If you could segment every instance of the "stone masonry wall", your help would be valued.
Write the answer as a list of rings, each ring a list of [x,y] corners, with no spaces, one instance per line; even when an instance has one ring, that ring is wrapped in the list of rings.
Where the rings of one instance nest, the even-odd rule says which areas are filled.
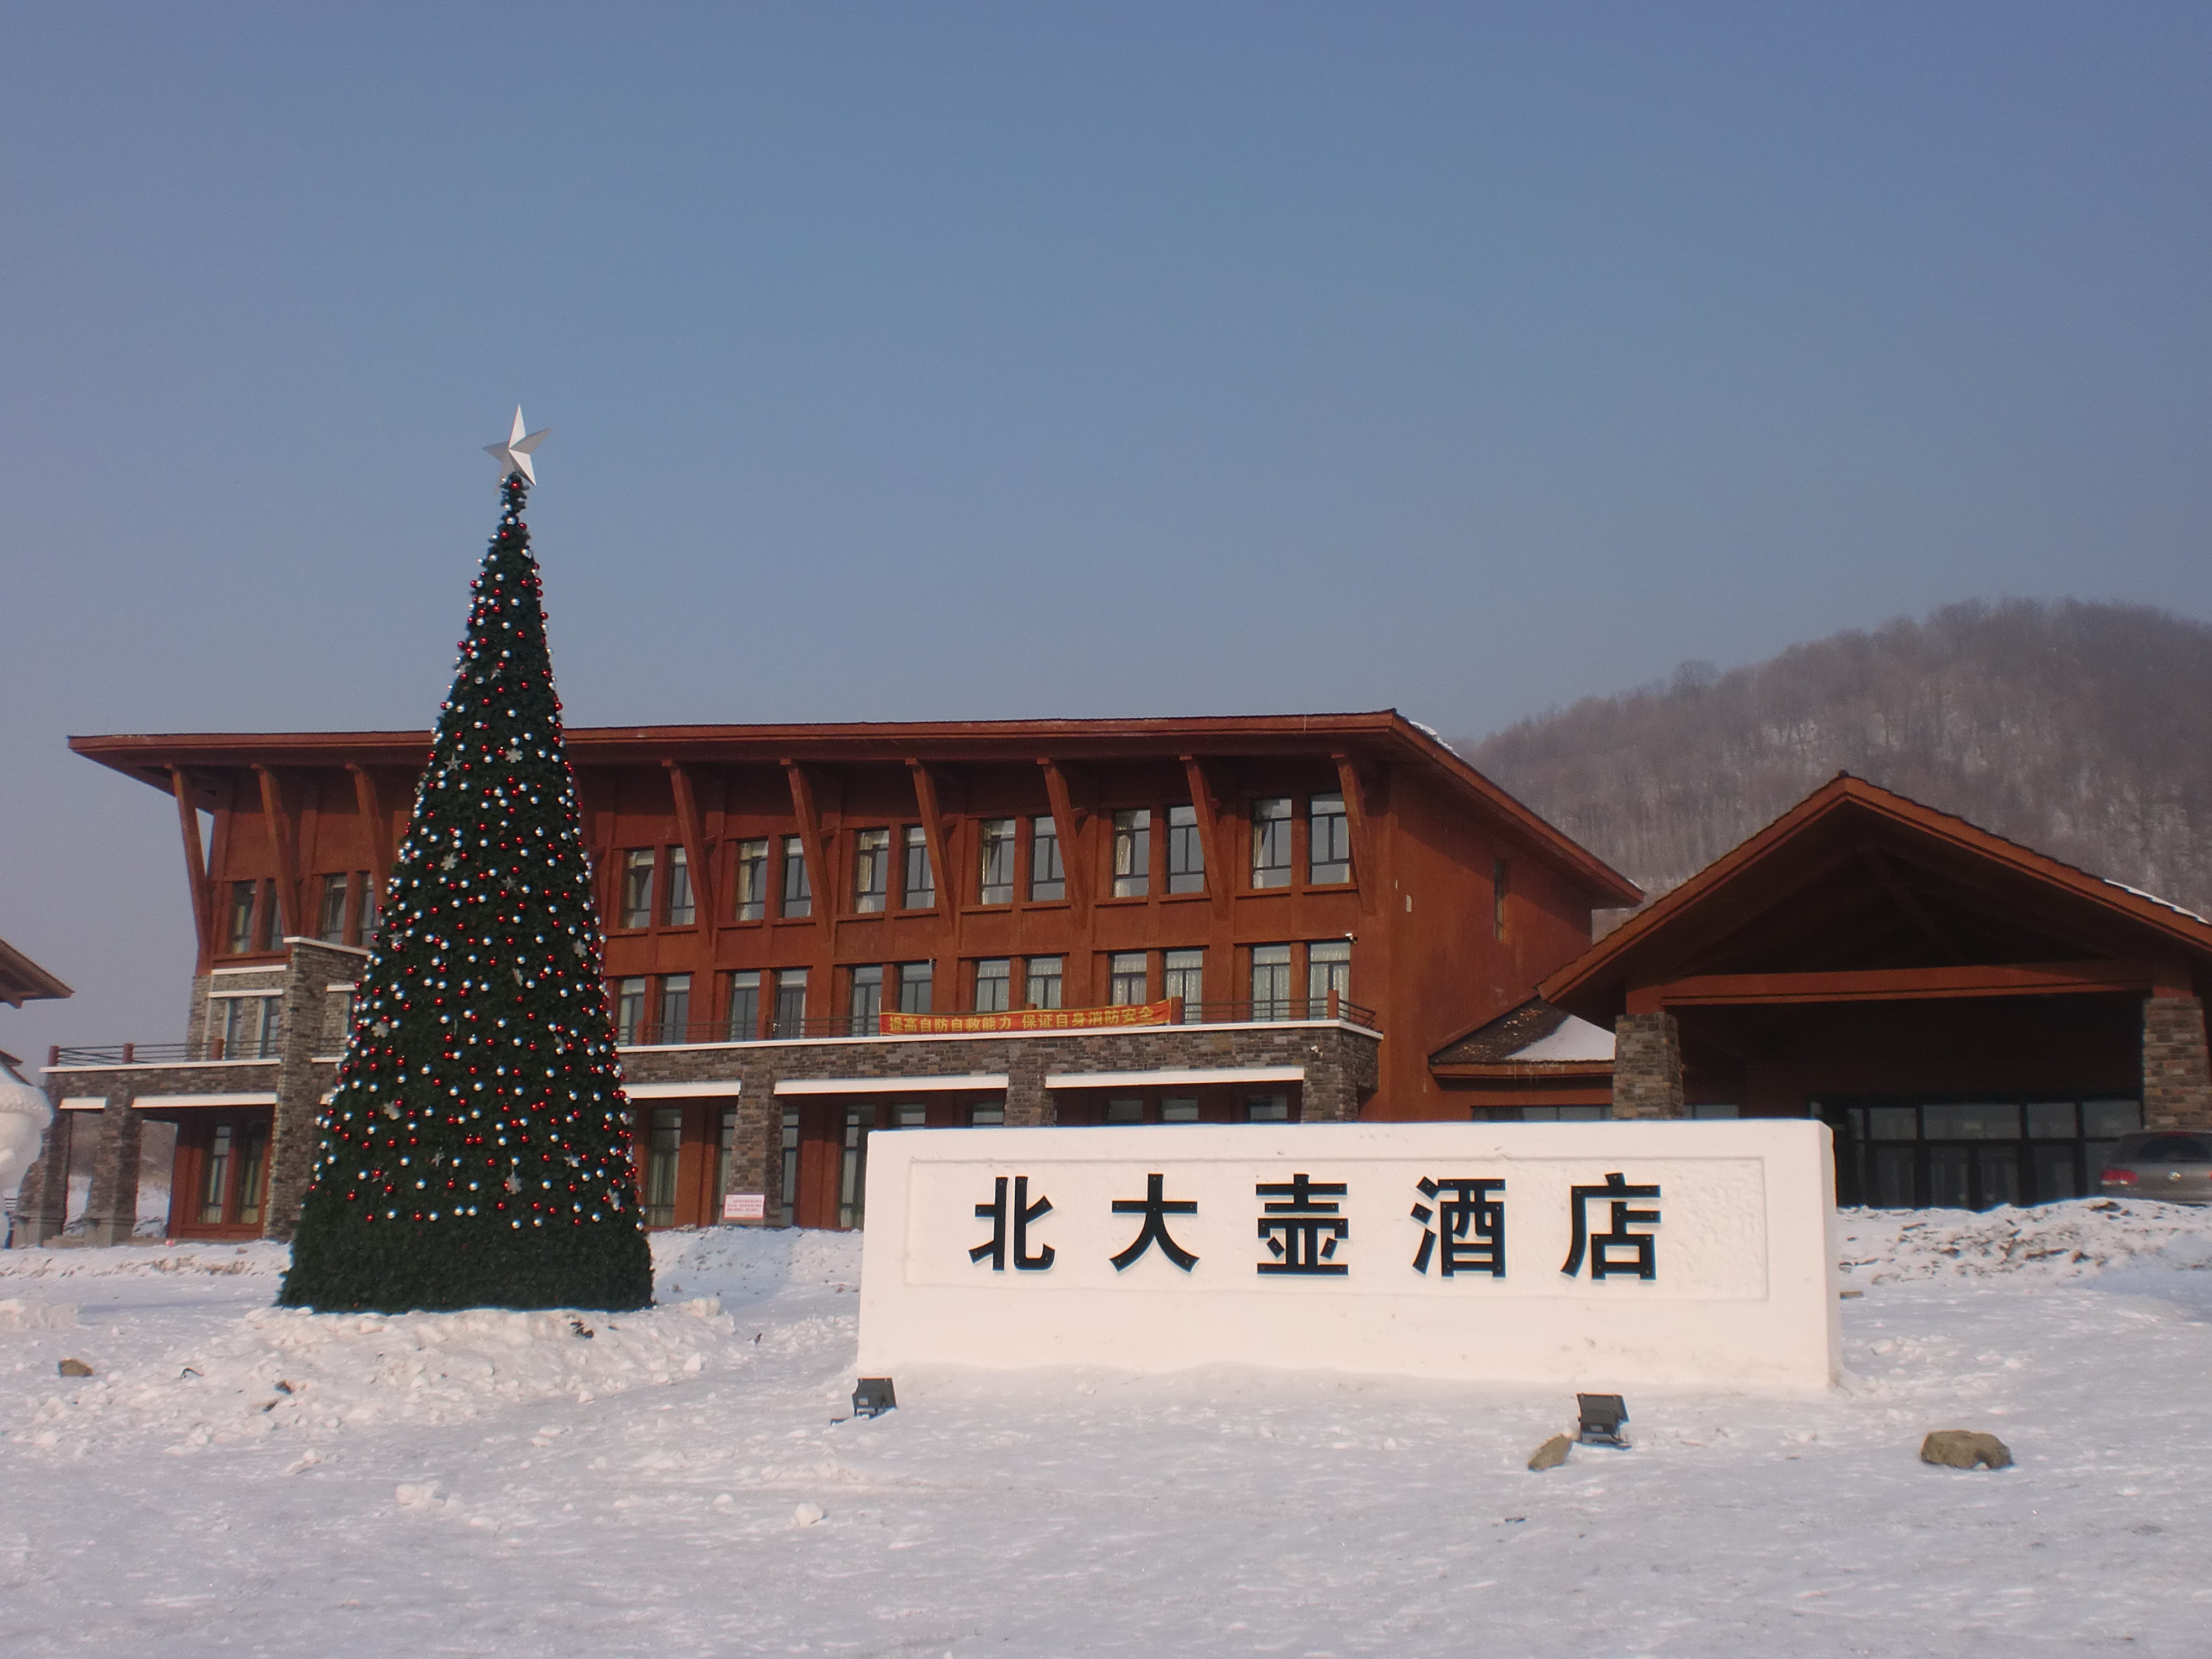
[[[1674,1015],[1662,1010],[1655,1013],[1623,1015],[1615,1021],[1616,1041],[1613,1085],[1613,1116],[1617,1119],[1678,1119],[1686,1116],[1678,1024]]]
[[[2197,998],[2148,997],[2144,1001],[2142,1031],[2142,1085],[2145,1127],[2148,1129],[2212,1131],[2212,1061],[2209,1061],[2203,1002]]]

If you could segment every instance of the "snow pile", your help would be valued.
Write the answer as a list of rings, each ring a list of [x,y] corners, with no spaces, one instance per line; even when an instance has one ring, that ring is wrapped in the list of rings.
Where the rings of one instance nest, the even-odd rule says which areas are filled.
[[[2078,1279],[2146,1258],[2163,1258],[2165,1265],[2186,1268],[2212,1267],[2212,1208],[2099,1199],[1987,1212],[1847,1210],[1839,1214],[1839,1261],[1847,1279],[1863,1285],[1917,1280],[2024,1275],[2045,1280]]]
[[[72,1304],[40,1302],[21,1298],[0,1298],[0,1331],[73,1328],[77,1323],[77,1309]]]
[[[0,1280],[52,1279],[100,1280],[212,1276],[279,1279],[289,1265],[289,1246],[265,1241],[243,1245],[217,1244],[171,1248],[158,1254],[137,1248],[43,1249],[0,1251]]]
[[[140,1366],[123,1366],[31,1401],[27,1419],[9,1423],[12,1438],[46,1448],[85,1439],[150,1434],[178,1440],[171,1452],[295,1431],[356,1430],[377,1424],[447,1425],[556,1395],[580,1402],[749,1362],[719,1301],[709,1297],[629,1315],[489,1310],[394,1316],[322,1315],[282,1308],[252,1308],[198,1342]]]

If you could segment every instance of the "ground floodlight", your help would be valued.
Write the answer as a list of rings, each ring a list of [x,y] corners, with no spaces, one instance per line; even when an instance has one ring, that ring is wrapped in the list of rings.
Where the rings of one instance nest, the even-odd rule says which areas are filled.
[[[1620,1431],[1629,1419],[1623,1397],[1614,1395],[1577,1394],[1579,1418],[1577,1441],[1583,1443],[1626,1447],[1629,1443]]]
[[[855,1417],[873,1418],[895,1408],[896,1404],[892,1380],[889,1377],[865,1378],[859,1379],[852,1397],[853,1413]]]

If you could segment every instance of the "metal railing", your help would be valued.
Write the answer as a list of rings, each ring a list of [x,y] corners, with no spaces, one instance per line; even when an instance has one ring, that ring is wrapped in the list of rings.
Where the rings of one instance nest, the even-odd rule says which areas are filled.
[[[617,1030],[617,1044],[623,1047],[884,1036],[919,1041],[945,1032],[884,1030],[881,1016],[872,1014],[781,1018],[765,1015],[758,1027],[733,1028],[729,1022],[641,1023]],[[1023,1026],[1011,1022],[1023,1011],[1012,1011],[1006,1030],[1017,1035],[1022,1030],[1081,1035],[1162,1029],[1162,1024],[1252,1024],[1318,1021],[1340,1021],[1379,1030],[1376,1011],[1333,994],[1324,997],[1178,1003],[1180,1019],[1150,1024],[1082,1024]],[[972,1015],[975,1011],[937,1010],[933,1015],[958,1018]],[[1094,1011],[1073,1009],[1044,1012],[1079,1014]],[[995,1029],[978,1024],[975,1030]]]
[[[279,1057],[279,1038],[228,1045],[219,1036],[197,1042],[137,1043],[97,1046],[50,1046],[47,1065],[50,1069],[79,1066],[190,1063],[222,1060],[276,1060]]]

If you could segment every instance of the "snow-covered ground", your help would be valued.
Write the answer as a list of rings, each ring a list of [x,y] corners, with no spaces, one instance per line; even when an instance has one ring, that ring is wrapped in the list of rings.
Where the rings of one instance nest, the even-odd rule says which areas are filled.
[[[1851,1212],[1844,1229],[1847,1386],[1815,1399],[1628,1389],[1633,1450],[1577,1449],[1563,1469],[1528,1474],[1528,1451],[1572,1418],[1565,1393],[1219,1370],[1147,1378],[1104,1371],[900,1375],[900,1410],[876,1421],[845,1421],[854,1344],[857,1237],[732,1231],[658,1238],[659,1307],[638,1316],[307,1316],[270,1309],[283,1252],[266,1245],[0,1254],[0,1651],[239,1655],[1143,1655],[1927,1656],[2212,1654],[2212,1212],[2088,1201],[1998,1213]],[[1934,1469],[1916,1458],[1928,1429],[1989,1429],[2020,1459],[2003,1474]],[[67,1357],[96,1375],[58,1377]]]

